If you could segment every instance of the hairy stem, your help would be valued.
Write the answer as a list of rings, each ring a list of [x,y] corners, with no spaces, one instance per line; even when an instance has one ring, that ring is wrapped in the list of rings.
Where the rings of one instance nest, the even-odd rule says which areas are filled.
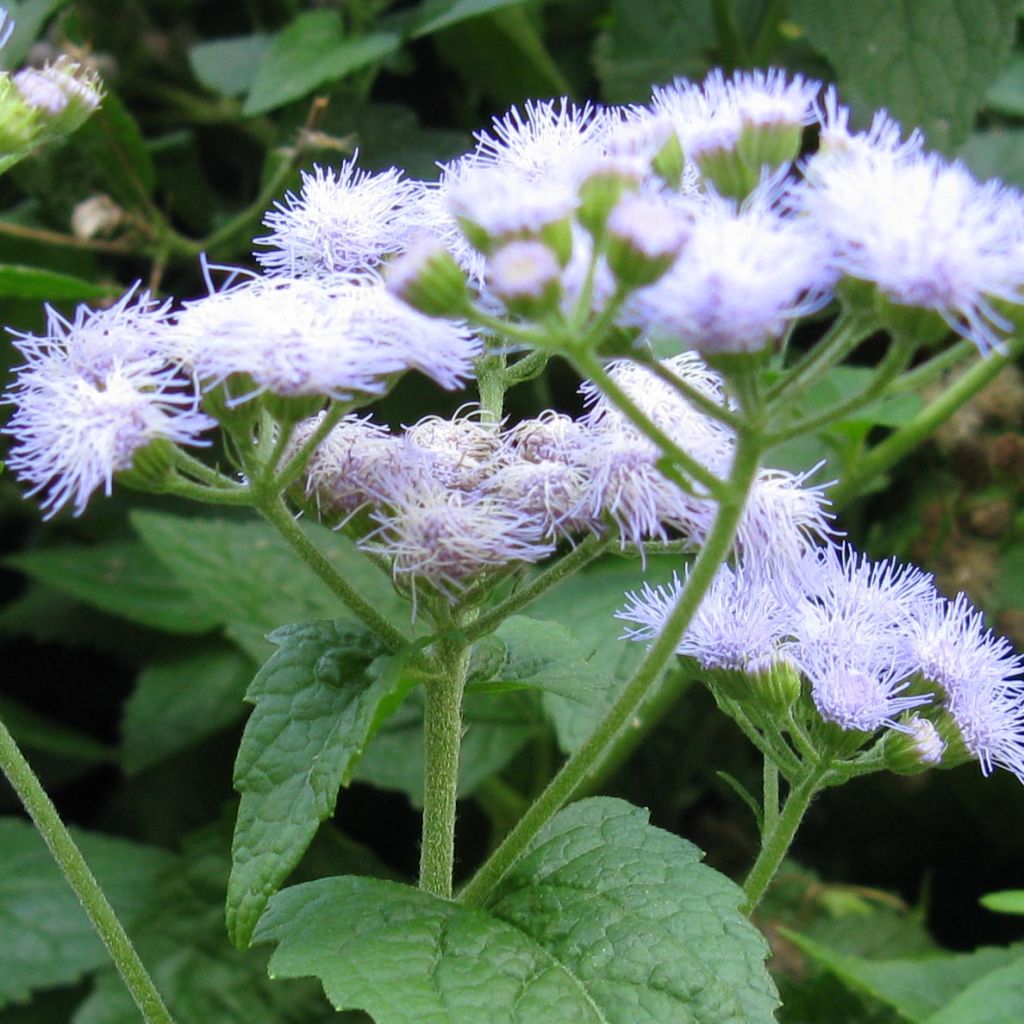
[[[442,668],[442,677],[426,682],[425,688],[424,735],[424,797],[419,886],[426,892],[447,899],[452,897],[457,787],[462,724],[461,706],[469,662],[470,644],[446,638],[438,642],[437,658]]]
[[[625,732],[628,741],[628,727],[651,687],[674,656],[678,644],[719,568],[729,553],[750,486],[757,470],[761,447],[757,436],[744,432],[739,435],[726,495],[720,500],[714,524],[692,568],[685,587],[657,639],[615,702],[587,740],[567,761],[513,830],[463,889],[460,897],[465,903],[478,904],[484,902],[543,826],[578,790],[601,765],[606,758],[613,758]]]
[[[0,767],[38,829],[65,878],[73,890],[108,951],[146,1024],[173,1024],[173,1020],[162,998],[118,918],[53,804],[43,789],[37,777],[4,724],[0,720]]]

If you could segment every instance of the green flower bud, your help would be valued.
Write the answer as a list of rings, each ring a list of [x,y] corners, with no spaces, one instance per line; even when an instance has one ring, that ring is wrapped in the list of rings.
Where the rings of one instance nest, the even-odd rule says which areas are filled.
[[[423,240],[390,265],[388,272],[388,291],[419,312],[431,317],[457,317],[466,313],[471,301],[466,275],[441,242],[434,240]]]

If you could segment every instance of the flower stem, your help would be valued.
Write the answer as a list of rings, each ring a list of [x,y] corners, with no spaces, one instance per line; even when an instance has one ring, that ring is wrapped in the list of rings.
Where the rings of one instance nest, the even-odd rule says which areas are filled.
[[[173,1019],[117,916],[51,801],[5,725],[0,720],[0,766],[42,836],[65,878],[75,893],[104,944],[139,1010],[146,1024],[173,1024]]]
[[[462,727],[461,706],[469,662],[470,646],[465,641],[443,638],[438,643],[437,657],[442,669],[442,677],[425,683],[424,740],[424,797],[419,886],[426,892],[447,899],[452,897],[454,854],[454,839],[459,758]]]
[[[650,689],[674,655],[680,640],[723,561],[728,555],[762,451],[758,436],[745,432],[739,435],[726,493],[720,501],[714,524],[692,568],[685,587],[657,639],[613,705],[585,742],[567,761],[516,826],[460,893],[460,900],[476,905],[485,901],[543,826],[608,759],[615,759],[619,744],[632,742],[631,730],[626,730]]]
[[[1004,368],[1024,353],[1024,332],[1007,341],[1005,352],[991,354],[969,369],[937,398],[920,411],[914,419],[895,431],[870,451],[830,493],[833,508],[839,510],[859,495],[868,483],[888,470],[918,446],[923,440],[951,417],[955,412],[995,378]]]
[[[295,520],[281,498],[278,496],[259,505],[258,509],[267,521],[279,531],[305,563],[311,567],[325,584],[346,606],[352,613],[374,632],[381,641],[393,652],[405,647],[409,642],[406,636],[391,623],[367,600],[346,581],[313,543]]]
[[[773,827],[769,827],[769,818],[766,805],[765,827],[761,850],[743,886],[747,901],[741,908],[742,912],[748,915],[755,909],[778,870],[815,795],[824,787],[828,769],[817,765],[807,773],[789,792],[782,809],[775,819]]]

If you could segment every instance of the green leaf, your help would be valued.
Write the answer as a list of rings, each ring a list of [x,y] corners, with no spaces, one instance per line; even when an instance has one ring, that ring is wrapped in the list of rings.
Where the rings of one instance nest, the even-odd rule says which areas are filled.
[[[903,1017],[912,1022],[931,1021],[934,1014],[974,983],[1009,964],[1024,965],[1021,947],[983,948],[969,954],[929,955],[913,959],[895,959],[873,960],[841,953],[787,929],[784,934],[807,955],[835,975],[849,988],[877,999],[896,1009]],[[946,1024],[964,1024],[960,1019],[950,1017]],[[1019,1013],[1024,1011],[1023,1001]]]
[[[282,623],[335,616],[341,611],[340,602],[272,527],[259,523],[220,518],[182,517],[151,512],[133,512],[131,523],[144,542],[177,581],[221,623],[227,625],[228,635],[256,660],[262,663],[271,649],[264,636]],[[314,524],[305,527],[309,536],[346,580],[396,623],[408,618],[408,605],[394,592],[389,580],[344,538]]]
[[[0,962],[0,1006],[26,999],[34,989],[70,984],[89,971],[108,962],[108,954],[35,828],[20,819],[0,819]],[[119,916],[129,928],[151,904],[154,879],[174,861],[173,855],[160,850],[117,839],[75,832],[75,840]]]
[[[526,0],[426,0],[420,7],[412,29],[409,34],[409,39],[418,39],[464,21],[506,8],[521,5]]]
[[[39,714],[14,701],[0,696],[0,717],[21,746],[90,764],[110,763],[114,759],[114,751],[85,733]]]
[[[139,676],[135,690],[125,705],[121,731],[122,739],[121,761],[125,774],[134,774],[184,749],[241,719],[245,714],[244,695],[254,669],[252,660],[232,647],[219,646],[191,651],[173,660],[150,665]]]
[[[1015,52],[987,92],[986,103],[990,109],[1000,113],[1016,117],[1024,117],[1024,55]]]
[[[351,73],[381,60],[399,48],[401,40],[397,33],[377,32],[365,36],[346,38],[340,13],[332,10],[319,10],[300,14],[281,32],[275,37],[260,67],[244,105],[243,114],[249,116],[265,113],[309,94],[324,84],[334,82]]]
[[[258,929],[257,940],[278,942],[269,967],[273,977],[317,976],[335,1007],[364,1009],[380,1024],[469,1024],[529,1021],[533,1024],[678,1024],[769,1024],[778,1001],[763,962],[768,945],[736,908],[743,894],[732,882],[700,863],[701,852],[688,842],[651,826],[644,811],[616,799],[586,799],[560,813],[544,828],[483,908],[463,906],[395,883],[346,876],[289,888],[274,898]]]
[[[100,173],[107,189],[120,205],[130,209],[145,207],[156,183],[155,167],[138,123],[116,94],[108,88],[99,108],[76,134],[76,140],[83,148],[94,166]]]
[[[321,822],[333,813],[339,788],[348,782],[355,764],[384,717],[395,709],[402,698],[401,657],[381,657],[384,648],[362,627],[346,622],[317,621],[282,627],[270,635],[278,649],[255,676],[245,698],[256,706],[244,731],[235,767],[234,785],[242,796],[233,841],[233,865],[228,889],[227,918],[229,932],[237,946],[246,946],[268,899],[298,862]]]
[[[923,127],[931,145],[948,152],[968,138],[976,113],[1008,56],[1016,32],[1016,0],[858,0],[793,0],[789,9],[790,18],[804,30],[810,43],[828,59],[836,71],[844,100],[854,106],[862,122],[883,106],[907,128]]]
[[[322,1019],[323,999],[310,985],[274,984],[266,977],[266,956],[261,952],[241,952],[231,947],[223,928],[223,897],[229,866],[227,833],[217,825],[185,838],[183,854],[155,880],[151,911],[134,923],[133,940],[177,1024],[304,1024]],[[139,1024],[139,1013],[118,973],[110,966],[97,975],[93,991],[76,1012],[72,1024]]]
[[[54,12],[65,6],[70,0],[10,0],[5,0],[3,6],[7,9],[10,19],[15,25],[14,32],[2,52],[3,58],[3,66],[14,69],[20,65],[31,46],[37,39],[44,24]]]
[[[999,913],[1015,914],[1019,915],[1024,914],[1024,890],[1008,890],[990,893],[980,897],[980,903],[987,909]]]
[[[162,631],[177,634],[200,634],[215,628],[219,620],[197,596],[181,585],[143,545],[135,542],[110,542],[91,546],[72,546],[32,550],[8,556],[5,563],[26,573],[29,577],[102,611]]]
[[[983,180],[996,177],[1009,184],[1019,187],[1024,186],[1024,129],[996,128],[988,131],[973,133],[959,150],[958,155],[978,178]]]
[[[189,64],[198,81],[212,91],[228,97],[242,96],[252,87],[271,46],[270,36],[258,32],[247,35],[213,40],[195,44],[188,51]]]
[[[468,693],[463,703],[464,736],[460,750],[458,792],[461,797],[470,796],[483,781],[502,770],[529,740],[543,732],[546,726],[535,693],[520,691],[501,695]],[[382,727],[356,767],[353,779],[404,793],[415,807],[421,806],[423,793],[423,692],[417,689],[411,692],[400,708]]]
[[[1018,1024],[1024,1017],[1024,955],[1019,955],[1014,961],[994,970],[971,984],[938,1012],[927,1019],[926,1024]]]
[[[11,298],[42,301],[78,301],[108,297],[121,290],[66,274],[35,267],[6,264],[0,264],[0,298]]]
[[[585,702],[569,700],[555,693],[544,694],[544,709],[554,724],[562,750],[569,754],[581,745],[616,698],[644,654],[643,645],[621,639],[622,630],[614,615],[625,603],[624,592],[640,587],[645,580],[654,585],[666,581],[679,566],[678,558],[651,557],[644,569],[637,559],[615,559],[566,580],[530,607],[531,613],[542,619],[552,620],[566,627],[575,640],[576,647],[593,667],[593,691],[604,686],[603,695],[592,692]]]
[[[703,52],[715,43],[716,38],[711,18],[711,5],[703,0],[653,0],[639,5],[631,0],[613,0],[609,16],[609,26],[598,39],[593,60],[602,86],[603,100],[612,103],[645,102],[650,98],[652,85],[665,84],[679,76],[701,78],[707,68]]]

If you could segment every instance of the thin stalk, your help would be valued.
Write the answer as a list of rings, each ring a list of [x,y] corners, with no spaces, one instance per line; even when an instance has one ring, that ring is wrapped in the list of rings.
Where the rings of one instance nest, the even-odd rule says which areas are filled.
[[[32,769],[4,724],[0,720],[0,767],[24,806],[107,949],[146,1024],[175,1024],[151,977],[78,847]]]
[[[746,899],[741,911],[749,916],[757,906],[778,870],[814,797],[826,784],[827,768],[818,766],[810,770],[790,791],[772,829],[765,829],[761,850],[743,886]]]
[[[484,902],[543,826],[579,789],[607,758],[615,758],[617,745],[651,687],[674,656],[678,644],[719,568],[730,552],[749,489],[756,473],[762,448],[756,436],[744,432],[739,435],[726,495],[720,501],[714,523],[705,543],[693,565],[685,587],[654,644],[605,716],[581,747],[570,757],[513,830],[463,889],[460,897],[465,903],[476,904]]]
[[[707,395],[678,377],[674,374],[658,360],[652,360],[639,363],[672,388],[693,406],[710,418],[735,431],[739,429],[741,422],[740,418],[716,402]]]
[[[443,668],[443,677],[425,683],[424,740],[424,796],[419,883],[420,889],[442,898],[451,899],[453,886],[454,844],[459,757],[462,727],[461,706],[469,662],[470,644],[450,639],[438,641],[438,660]]]
[[[776,829],[780,809],[779,802],[779,769],[775,762],[769,757],[765,757],[763,763],[763,780],[762,784],[763,798],[763,815],[762,822],[764,835],[771,833]]]
[[[474,621],[464,632],[468,640],[472,642],[491,633],[506,619],[528,605],[554,586],[602,554],[617,538],[613,535],[602,537],[592,534],[534,579]]]
[[[824,336],[801,357],[767,393],[766,398],[769,405],[780,406],[794,399],[852,352],[861,342],[877,328],[877,319],[866,314],[841,312]]]
[[[275,489],[280,493],[286,491],[301,475],[314,451],[343,417],[349,407],[341,403],[334,403],[324,414],[321,421],[306,440],[300,446],[278,474],[275,483]]]
[[[489,353],[476,361],[476,372],[481,411],[485,414],[488,423],[499,424],[503,416],[504,398],[506,383],[505,356],[500,354]]]
[[[903,375],[892,387],[892,392],[916,392],[927,386],[947,371],[952,369],[969,357],[977,355],[977,347],[970,339],[962,339]]]
[[[779,26],[785,14],[786,5],[784,0],[769,0],[761,20],[755,40],[751,48],[750,59],[750,67],[760,67],[770,64],[778,42]]]
[[[267,521],[278,530],[305,563],[311,567],[325,584],[345,605],[360,620],[392,651],[398,651],[409,643],[407,637],[386,618],[342,577],[304,532],[295,520],[279,495],[262,503],[258,509]]]
[[[174,454],[175,467],[181,472],[199,482],[215,488],[231,491],[236,490],[241,491],[247,489],[243,485],[204,463],[180,448],[174,447]]]
[[[199,484],[180,476],[172,476],[170,480],[160,486],[160,492],[209,504],[236,507],[247,507],[253,505],[253,496],[248,488],[227,489]]]
[[[914,449],[1002,371],[1008,365],[1024,353],[1024,333],[1007,340],[1005,353],[992,353],[966,372],[937,398],[920,411],[913,420],[896,430],[871,450],[830,493],[833,508],[839,510],[857,496],[869,482],[888,470]]]
[[[718,500],[722,500],[727,490],[726,483],[684,451],[663,431],[648,419],[632,399],[615,382],[607,373],[598,358],[590,351],[581,350],[572,352],[569,357],[582,376],[589,377],[629,420],[650,440],[660,448],[669,462],[677,464],[694,480],[705,488]],[[687,493],[692,493],[692,487],[671,464],[662,468],[668,478]]]
[[[712,14],[718,43],[720,62],[724,67],[742,67],[746,65],[747,59],[746,48],[740,35],[738,24],[731,0],[712,0]]]

